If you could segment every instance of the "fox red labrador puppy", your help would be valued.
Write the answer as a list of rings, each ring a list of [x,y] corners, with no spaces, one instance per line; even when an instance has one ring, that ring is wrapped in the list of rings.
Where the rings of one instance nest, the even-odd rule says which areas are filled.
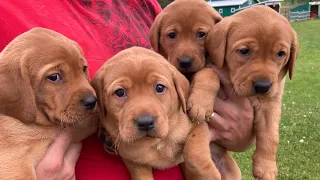
[[[209,119],[213,112],[214,101],[220,86],[218,77],[214,71],[210,68],[206,68],[205,41],[209,32],[217,22],[218,23],[222,18],[219,13],[214,10],[205,0],[176,0],[163,9],[163,10],[156,18],[150,30],[149,35],[150,40],[153,50],[161,54],[173,65],[191,81],[191,90],[187,105],[188,113],[191,119],[200,122]]]
[[[0,133],[0,175],[1,179],[16,180],[36,179],[35,174],[35,168],[38,163],[45,153],[49,145],[63,128],[70,126],[76,126],[86,124],[91,125],[91,119],[95,117],[96,95],[94,90],[88,80],[88,76],[87,65],[81,50],[75,42],[56,32],[42,28],[34,28],[20,35],[10,42],[0,54]],[[80,140],[86,136],[82,131],[75,141]]]
[[[97,93],[101,124],[105,130],[104,134],[107,140],[111,140],[114,151],[122,157],[131,175],[132,179],[148,180],[153,179],[152,168],[165,169],[179,164],[184,162],[185,174],[187,179],[201,180],[220,179],[220,175],[211,158],[209,145],[210,141],[210,134],[207,123],[196,124],[191,122],[186,113],[186,101],[189,91],[189,82],[180,72],[160,55],[153,51],[139,47],[133,47],[122,51],[107,61],[97,72],[92,80],[92,84]]]
[[[296,34],[287,19],[269,7],[263,6],[256,6],[241,11],[232,16],[225,18],[212,29],[207,39],[207,47],[210,55],[209,59],[219,67],[223,69],[225,74],[229,76],[234,88],[234,92],[239,96],[245,96],[249,98],[254,109],[254,130],[256,137],[256,149],[253,156],[253,175],[258,179],[263,179],[268,180],[277,178],[276,154],[279,141],[279,127],[281,116],[281,104],[285,81],[285,76],[288,71],[290,79],[292,78],[294,65],[298,55],[298,42]]]

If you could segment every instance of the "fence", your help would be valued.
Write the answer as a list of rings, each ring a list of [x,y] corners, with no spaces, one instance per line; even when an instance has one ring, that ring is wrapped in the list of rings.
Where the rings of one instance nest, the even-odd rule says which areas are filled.
[[[310,11],[298,11],[294,12],[290,12],[289,16],[289,20],[292,21],[298,21],[310,19]]]

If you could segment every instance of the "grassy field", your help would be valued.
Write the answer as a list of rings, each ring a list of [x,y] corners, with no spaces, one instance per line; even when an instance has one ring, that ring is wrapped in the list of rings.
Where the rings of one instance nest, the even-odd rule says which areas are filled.
[[[299,40],[299,56],[294,70],[293,81],[287,78],[283,102],[283,107],[280,131],[280,145],[278,151],[277,158],[279,174],[278,179],[283,180],[313,180],[320,179],[320,19],[292,23],[292,27],[296,30]],[[254,150],[252,149],[244,153],[234,153],[233,155],[236,159],[241,169],[244,180],[253,179],[251,171],[252,165],[251,156]]]

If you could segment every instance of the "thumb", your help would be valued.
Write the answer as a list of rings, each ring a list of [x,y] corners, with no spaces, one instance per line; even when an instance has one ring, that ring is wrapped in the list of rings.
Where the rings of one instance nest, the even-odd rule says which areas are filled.
[[[50,157],[54,159],[59,159],[62,161],[65,154],[68,149],[70,144],[72,140],[72,132],[69,130],[63,130],[55,139],[49,148],[47,152],[48,156],[45,156],[49,158]]]

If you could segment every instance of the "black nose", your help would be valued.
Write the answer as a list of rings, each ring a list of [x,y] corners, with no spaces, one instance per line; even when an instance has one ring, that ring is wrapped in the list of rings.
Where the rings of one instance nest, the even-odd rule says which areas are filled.
[[[141,116],[140,116],[135,119],[136,121],[136,125],[139,131],[148,131],[152,130],[155,126],[155,117],[152,115],[143,115]]]
[[[191,57],[181,57],[177,60],[179,60],[179,64],[181,68],[188,68],[192,66],[192,64],[193,58]]]
[[[261,94],[263,94],[269,91],[269,90],[272,85],[272,83],[268,81],[254,81],[253,84],[254,90],[255,88],[256,93]]]
[[[97,99],[95,96],[91,95],[87,96],[85,96],[81,101],[85,108],[89,109],[93,109],[95,107]]]

